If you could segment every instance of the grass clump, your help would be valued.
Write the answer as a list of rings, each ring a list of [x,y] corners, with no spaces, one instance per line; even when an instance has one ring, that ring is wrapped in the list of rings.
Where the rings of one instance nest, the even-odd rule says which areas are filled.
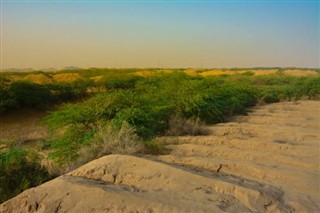
[[[114,127],[114,126],[109,123],[101,124],[97,127],[97,130],[93,136],[91,143],[83,146],[77,151],[77,159],[69,164],[67,167],[67,170],[71,170],[88,162],[108,154],[134,154],[142,150],[143,146],[139,142],[139,138],[135,132],[134,128],[127,123],[128,122],[123,122],[119,130]]]
[[[181,117],[176,116],[172,116],[169,121],[169,127],[166,133],[166,135],[171,136],[177,136],[190,135],[194,136],[199,135],[208,135],[209,131],[203,122],[198,118],[192,118],[188,119]]]
[[[143,142],[144,148],[144,152],[147,154],[158,155],[167,154],[170,150],[165,146],[169,143],[168,142],[159,138],[155,138],[157,139],[154,139],[146,141]]]

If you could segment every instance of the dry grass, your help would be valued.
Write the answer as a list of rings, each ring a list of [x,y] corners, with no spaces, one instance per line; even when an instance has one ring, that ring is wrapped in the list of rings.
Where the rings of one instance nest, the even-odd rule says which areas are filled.
[[[222,75],[226,75],[243,74],[249,72],[253,73],[255,75],[264,75],[277,74],[275,73],[279,70],[273,69],[275,70],[227,70],[217,69],[213,69],[208,71],[202,72],[199,74],[204,77],[211,76]]]
[[[187,75],[194,76],[198,76],[199,75],[196,69],[188,69],[184,71]]]
[[[286,70],[285,69],[284,74],[295,76],[310,76],[317,75],[319,74],[315,71],[311,70]]]
[[[116,130],[113,126],[109,125],[99,127],[95,140],[97,140],[98,144],[102,145],[101,149],[99,150],[98,157],[100,157],[107,154],[132,154],[136,152],[139,148],[138,137],[135,132],[135,129],[128,124],[127,122],[123,122],[121,127],[120,130]]]
[[[226,74],[234,74],[237,72],[223,71],[225,70],[215,69],[214,70],[204,71],[206,72],[201,72],[200,75],[204,77],[211,76],[221,75]]]
[[[52,78],[49,76],[42,74],[30,74],[23,78],[25,80],[29,81],[33,83],[40,84],[45,84],[50,83],[52,82]]]
[[[174,116],[170,118],[169,123],[169,128],[167,132],[167,135],[169,136],[173,136],[192,135],[194,136],[199,135],[208,135],[209,133],[209,131],[205,125],[201,122],[199,118],[197,118],[187,119],[176,116]]]
[[[135,75],[143,77],[148,77],[156,75],[155,74],[155,72],[148,71],[144,70],[145,71],[138,71],[134,73]]]
[[[269,75],[276,74],[278,70],[274,69],[275,70],[252,70],[250,71],[254,73],[254,75],[258,75],[256,76],[261,75]]]
[[[145,149],[144,150],[144,154],[161,155],[165,154],[169,154],[171,150],[166,147],[167,145],[172,144],[177,144],[179,143],[178,139],[171,139],[167,137],[161,137],[163,138],[158,137],[160,138],[156,138],[150,141],[145,142],[144,145]]]
[[[91,77],[89,78],[95,82],[97,82],[102,79],[103,75],[98,76]]]
[[[80,74],[76,73],[63,73],[59,74],[56,74],[52,76],[53,80],[57,82],[71,82],[77,80],[81,78]]]
[[[115,129],[112,125],[108,124],[100,125],[94,138],[92,143],[88,146],[82,147],[78,152],[78,157],[76,161],[71,164],[67,167],[66,171],[70,171],[88,162],[101,157],[105,155],[114,154],[125,154],[129,155],[134,154],[140,152],[143,148],[142,144],[139,142],[138,137],[135,133],[135,129],[125,122],[124,122],[119,130]]]
[[[135,75],[143,77],[148,77],[157,76],[163,74],[169,74],[173,72],[173,71],[168,69],[164,69],[162,70],[154,71],[144,70],[138,71],[134,73]]]

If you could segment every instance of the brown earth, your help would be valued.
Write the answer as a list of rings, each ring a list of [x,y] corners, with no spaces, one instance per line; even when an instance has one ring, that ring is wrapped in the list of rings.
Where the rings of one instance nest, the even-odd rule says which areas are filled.
[[[44,139],[47,135],[47,131],[45,127],[41,123],[41,119],[49,113],[30,109],[22,109],[18,111],[10,112],[0,115],[0,141],[16,141],[23,144],[29,142],[31,142]]]
[[[91,162],[69,173],[59,177],[40,186],[27,190],[14,198],[0,205],[0,212],[320,212],[320,170],[319,130],[320,126],[320,102],[314,101],[299,101],[273,104],[256,108],[247,116],[240,116],[229,122],[209,127],[211,134],[206,136],[189,136],[174,138],[165,138],[176,142],[166,146],[171,150],[170,154],[164,155],[139,157],[120,155],[109,155]]]

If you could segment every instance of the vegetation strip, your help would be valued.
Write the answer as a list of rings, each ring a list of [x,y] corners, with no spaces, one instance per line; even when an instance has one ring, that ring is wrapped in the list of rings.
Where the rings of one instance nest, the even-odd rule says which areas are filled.
[[[50,137],[44,141],[43,149],[49,152],[49,159],[54,161],[56,168],[72,169],[101,156],[116,153],[134,154],[139,152],[157,154],[165,153],[164,142],[155,138],[159,136],[172,135],[197,135],[206,134],[204,124],[213,124],[225,121],[233,115],[245,114],[248,108],[258,104],[272,103],[285,100],[310,99],[319,99],[320,91],[320,78],[318,74],[311,76],[290,76],[281,70],[270,75],[256,75],[249,70],[229,75],[230,69],[227,74],[208,75],[208,70],[195,71],[191,73],[190,70],[155,70],[145,71],[134,69],[128,70],[95,70],[71,71],[52,74],[48,73],[34,73],[14,81],[14,73],[4,75],[0,77],[0,114],[20,108],[32,107],[42,111],[53,105],[62,105],[46,117],[43,122],[50,130]],[[51,177],[40,165],[39,156],[34,152],[22,147],[11,146],[7,141],[2,141],[0,152],[0,186],[0,203],[26,189],[41,183]],[[34,75],[46,75],[47,81],[39,81],[35,84]],[[63,75],[69,81],[60,81],[57,75]],[[8,190],[2,186],[9,187],[13,190]]]

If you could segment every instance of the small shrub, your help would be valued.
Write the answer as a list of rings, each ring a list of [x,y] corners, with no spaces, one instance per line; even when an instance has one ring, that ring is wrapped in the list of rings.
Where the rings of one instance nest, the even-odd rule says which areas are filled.
[[[97,130],[91,142],[87,145],[83,146],[78,150],[77,154],[78,156],[76,160],[70,164],[68,170],[71,170],[84,164],[88,162],[108,154],[133,154],[138,152],[142,147],[140,143],[139,144],[139,139],[135,132],[135,129],[128,124],[127,122],[123,122],[120,129],[116,129],[114,126],[109,123],[104,124],[98,126]]]
[[[279,90],[278,90],[275,88],[266,88],[262,90],[260,94],[260,101],[258,102],[263,103],[275,103],[280,101],[279,94]]]
[[[116,129],[113,125],[109,124],[104,125],[99,127],[95,135],[94,140],[96,144],[100,144],[101,145],[101,149],[99,149],[98,157],[109,154],[132,154],[136,152],[139,148],[139,142],[138,144],[139,139],[137,134],[135,133],[135,129],[126,122],[123,122],[120,128],[121,129]]]
[[[57,101],[71,100],[75,99],[76,96],[72,90],[72,88],[70,84],[62,82],[58,82],[56,83],[46,84],[45,86],[52,94],[56,102]]]
[[[167,154],[169,150],[166,148],[166,144],[167,145],[165,141],[157,139],[153,139],[153,140],[146,141],[142,144],[144,144],[146,154],[158,155]]]
[[[208,135],[209,133],[209,131],[205,126],[200,120],[199,118],[192,118],[188,119],[176,116],[172,116],[169,121],[169,128],[167,131],[167,135],[172,136],[192,135],[194,136],[199,135]]]
[[[284,74],[284,70],[282,69],[278,69],[276,72],[277,75],[283,75]]]

